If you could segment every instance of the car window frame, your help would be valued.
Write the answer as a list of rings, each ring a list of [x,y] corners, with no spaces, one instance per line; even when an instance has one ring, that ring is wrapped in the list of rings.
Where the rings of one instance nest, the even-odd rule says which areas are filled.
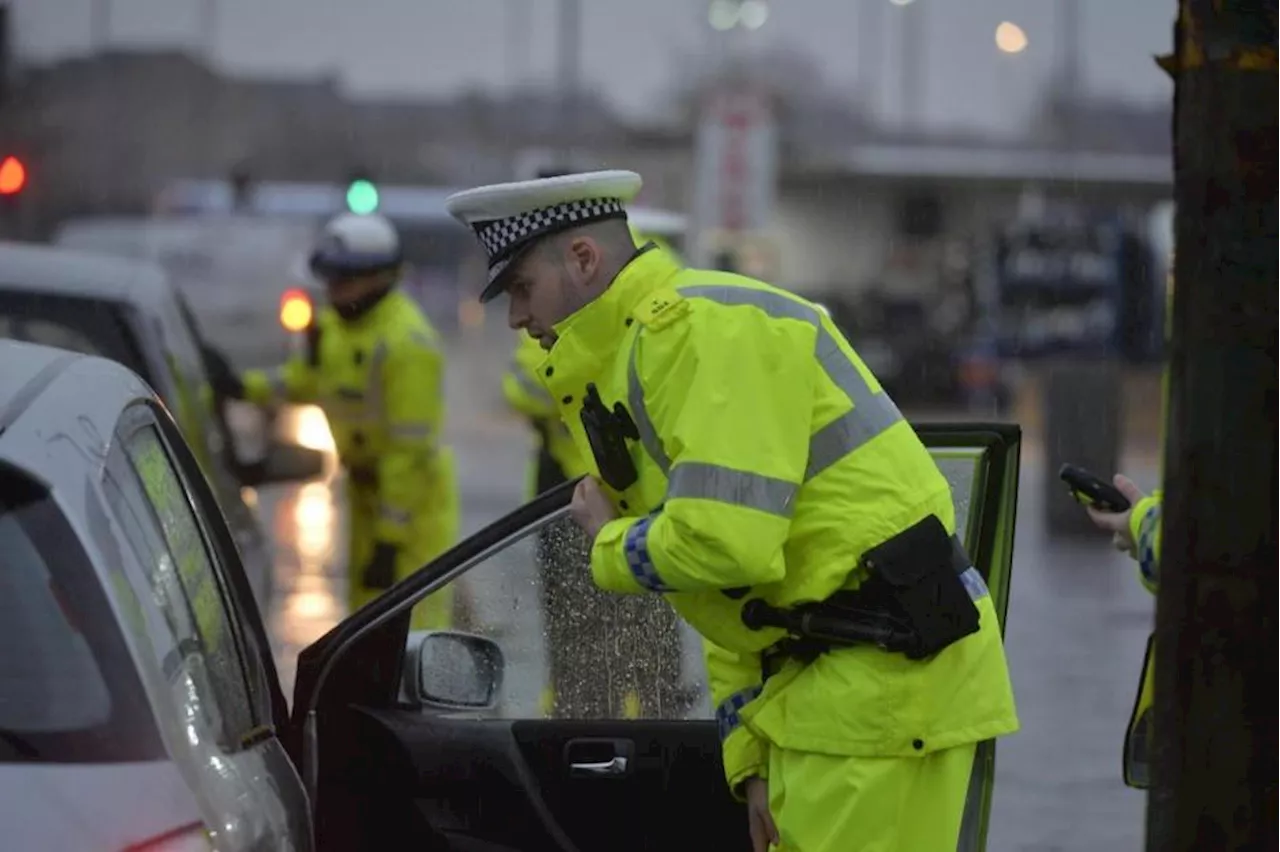
[[[197,501],[204,509],[196,515],[208,540],[214,542],[224,573],[219,576],[221,591],[229,596],[241,642],[240,648],[245,661],[252,660],[250,684],[259,703],[259,722],[269,729],[257,733],[258,737],[274,734],[287,728],[288,708],[281,690],[278,671],[260,607],[248,576],[245,559],[236,534],[227,516],[228,510],[240,510],[252,517],[252,511],[241,501],[225,510],[214,485],[204,474],[176,423],[163,407],[152,401],[144,401],[156,421],[171,457],[177,459],[188,497]]]
[[[186,446],[175,424],[151,400],[130,405],[122,414],[117,424],[115,438],[128,475],[146,498],[146,489],[127,449],[130,441],[140,432],[149,428],[154,430],[183,493],[183,498],[193,518],[211,568],[223,617],[227,621],[234,649],[240,689],[244,696],[249,718],[246,729],[234,731],[233,741],[219,744],[231,752],[247,748],[275,730],[269,678],[276,673],[264,671],[256,640],[249,642],[250,630],[232,580],[226,572],[234,569],[243,573],[243,563],[223,516],[196,461],[189,453],[175,452],[175,446]],[[147,498],[147,508],[157,529],[163,529],[152,502]],[[192,621],[196,621],[191,598],[184,585],[183,593]],[[205,490],[193,486],[193,475],[199,475],[205,484]],[[229,553],[234,554],[234,562],[228,567]],[[255,665],[250,662],[253,656],[260,657]],[[211,510],[217,512],[216,517],[208,514]]]

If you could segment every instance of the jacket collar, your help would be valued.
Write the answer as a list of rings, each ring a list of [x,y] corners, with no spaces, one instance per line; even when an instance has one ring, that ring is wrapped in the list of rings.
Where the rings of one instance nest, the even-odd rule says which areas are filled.
[[[580,359],[596,362],[607,360],[623,339],[634,310],[650,295],[667,284],[681,268],[669,255],[650,243],[641,249],[619,273],[601,295],[572,315],[554,326],[558,338],[550,353],[555,363],[565,363],[565,358],[575,363]]]
[[[596,299],[554,327],[557,334],[557,340],[541,366],[545,380],[554,397],[563,405],[580,404],[579,396],[587,383],[600,380],[602,368],[612,363],[619,349],[628,337],[633,313],[649,295],[669,284],[680,268],[673,258],[650,244],[640,250]]]

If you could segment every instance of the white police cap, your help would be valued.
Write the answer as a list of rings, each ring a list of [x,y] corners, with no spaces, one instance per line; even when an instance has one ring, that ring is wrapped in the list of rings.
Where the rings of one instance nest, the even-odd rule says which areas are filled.
[[[640,175],[632,171],[609,170],[586,173],[568,174],[534,180],[484,186],[453,194],[446,199],[446,207],[450,214],[473,230],[488,256],[488,284],[481,295],[481,302],[490,301],[505,289],[501,277],[511,264],[540,238],[573,227],[613,218],[626,219],[625,205],[637,195],[643,183]]]

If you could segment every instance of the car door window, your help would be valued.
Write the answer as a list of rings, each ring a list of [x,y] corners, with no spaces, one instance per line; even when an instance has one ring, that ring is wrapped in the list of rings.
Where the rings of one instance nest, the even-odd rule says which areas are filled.
[[[649,719],[709,718],[710,712],[696,637],[661,596],[652,595],[618,595],[601,591],[593,584],[589,567],[590,545],[581,529],[567,517],[546,525],[512,544],[456,581],[455,598],[466,602],[465,622],[459,626],[499,642],[507,659],[499,714],[506,718]]]
[[[122,436],[126,465],[111,464],[109,490],[119,496],[123,526],[140,553],[150,554],[151,587],[182,649],[196,656],[208,679],[196,678],[196,688],[207,692],[198,699],[210,709],[210,722],[224,748],[233,749],[248,737],[261,719],[251,693],[239,628],[223,578],[215,566],[213,551],[196,514],[195,503],[154,423],[137,426]]]

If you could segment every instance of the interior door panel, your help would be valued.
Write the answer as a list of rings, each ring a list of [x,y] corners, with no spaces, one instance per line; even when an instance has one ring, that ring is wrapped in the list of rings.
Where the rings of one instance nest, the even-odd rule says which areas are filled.
[[[392,797],[409,802],[425,824],[412,835],[434,832],[439,848],[480,852],[565,852],[677,850],[750,850],[744,806],[731,798],[723,779],[719,743],[713,722],[513,720],[469,719],[426,715],[410,710],[360,710],[359,741],[378,746],[379,757],[368,764],[411,768],[407,776],[400,771],[380,772],[382,791],[377,794],[386,802]],[[617,756],[626,760],[621,774],[583,774],[571,765],[617,764]]]
[[[526,701],[503,700],[502,719],[371,704],[367,693],[344,701],[337,695],[324,695],[312,705],[330,709],[320,729],[321,848],[447,850],[462,852],[628,852],[750,849],[745,806],[731,798],[724,779],[716,726],[710,719],[550,719]],[[1020,432],[1016,426],[917,424],[918,433],[934,453],[956,496],[958,530],[990,589],[1001,623],[1006,617],[1016,501]],[[476,565],[476,553],[487,559],[529,536],[538,515],[562,517],[574,483],[566,484],[483,531],[389,593],[360,617],[370,623],[414,598],[413,585],[425,589],[433,577],[456,576]],[[986,742],[977,750],[959,851],[984,849],[994,763],[994,745]],[[508,660],[504,690],[514,689],[511,672],[537,673],[543,663],[515,634],[494,633]],[[358,659],[370,641],[349,639],[353,649],[330,682],[343,683],[343,670],[372,668],[375,661]],[[341,625],[307,665],[319,667],[354,631]],[[499,573],[510,584],[512,564],[503,564]]]

